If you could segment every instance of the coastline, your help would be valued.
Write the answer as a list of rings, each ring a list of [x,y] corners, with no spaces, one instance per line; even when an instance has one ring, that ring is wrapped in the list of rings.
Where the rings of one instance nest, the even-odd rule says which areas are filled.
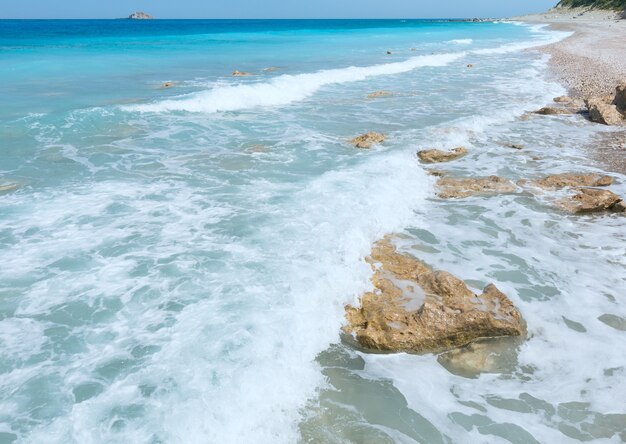
[[[626,19],[620,19],[620,13],[613,11],[590,10],[583,8],[554,10],[541,14],[530,15],[513,18],[526,23],[547,24],[552,30],[572,32],[572,35],[556,43],[537,48],[550,56],[551,75],[568,90],[568,94],[575,99],[582,100],[592,97],[606,97],[614,94],[616,86],[626,81],[626,47],[623,43],[626,39]],[[626,174],[626,129],[621,130],[616,128],[615,131],[599,133],[597,140],[592,146],[588,147],[591,158],[601,164],[609,171]]]

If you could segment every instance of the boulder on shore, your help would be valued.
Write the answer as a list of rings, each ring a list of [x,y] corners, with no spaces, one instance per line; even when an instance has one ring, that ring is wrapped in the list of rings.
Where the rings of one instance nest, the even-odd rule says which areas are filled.
[[[563,173],[559,174],[549,175],[541,179],[531,181],[521,180],[517,184],[521,186],[529,185],[544,189],[545,190],[555,190],[567,187],[589,187],[608,186],[613,183],[613,178],[609,176],[593,173]]]
[[[362,135],[356,137],[348,141],[354,146],[361,149],[368,149],[375,145],[383,142],[386,140],[386,136],[380,133],[370,131]]]
[[[588,109],[590,121],[607,125],[620,125],[624,123],[624,117],[618,110],[616,105],[609,103],[603,98],[592,98],[584,100]]]
[[[417,155],[422,162],[427,163],[434,163],[445,162],[449,161],[454,160],[463,156],[467,153],[467,149],[463,147],[457,147],[449,151],[445,151],[434,149],[424,150],[417,152]]]
[[[509,193],[514,193],[517,189],[516,185],[511,181],[497,176],[491,176],[480,178],[449,178],[445,177],[438,180],[436,185],[439,189],[438,196],[445,199],[456,198],[462,198],[477,195],[489,195]]]
[[[626,211],[626,204],[619,196],[612,192],[604,189],[590,188],[575,188],[576,194],[557,201],[557,205],[566,211],[577,214],[609,211],[622,213]]]
[[[375,271],[372,279],[375,289],[363,295],[360,300],[360,307],[346,306],[346,318],[348,322],[343,331],[354,336],[360,345],[368,350],[376,351],[422,353],[437,352],[463,346],[482,338],[509,336],[524,336],[525,328],[520,313],[509,299],[492,284],[487,286],[481,294],[475,294],[462,281],[451,274],[443,271],[434,271],[417,259],[398,252],[389,239],[385,238],[374,245],[369,262]]]

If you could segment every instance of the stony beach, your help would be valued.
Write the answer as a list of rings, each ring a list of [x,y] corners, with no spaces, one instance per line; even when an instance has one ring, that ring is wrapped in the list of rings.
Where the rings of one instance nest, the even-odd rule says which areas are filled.
[[[618,12],[577,8],[575,9],[554,9],[542,14],[529,15],[514,18],[527,23],[545,23],[555,30],[573,32],[571,36],[557,43],[545,46],[539,50],[551,55],[552,74],[568,89],[570,96],[579,99],[612,95],[617,85],[626,81],[626,22]],[[626,130],[600,134],[597,143],[590,147],[590,156],[603,164],[607,170],[622,173],[626,173]]]

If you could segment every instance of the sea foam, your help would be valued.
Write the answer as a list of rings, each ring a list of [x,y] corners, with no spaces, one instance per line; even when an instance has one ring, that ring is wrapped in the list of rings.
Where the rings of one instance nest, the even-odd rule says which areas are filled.
[[[382,64],[365,67],[352,67],[324,70],[312,73],[293,75],[282,75],[268,82],[235,85],[218,87],[210,90],[183,96],[177,99],[165,100],[150,104],[145,104],[122,107],[126,111],[153,112],[182,111],[212,113],[223,111],[231,111],[247,109],[262,106],[280,106],[303,100],[313,95],[323,87],[329,85],[362,81],[372,77],[404,73],[422,67],[438,67],[447,65],[465,56],[464,52],[417,56],[401,62]]]

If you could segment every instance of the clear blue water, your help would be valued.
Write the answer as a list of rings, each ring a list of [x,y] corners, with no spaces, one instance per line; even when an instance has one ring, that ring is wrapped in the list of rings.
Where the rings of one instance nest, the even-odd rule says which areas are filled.
[[[614,442],[624,437],[624,410],[611,395],[624,389],[624,360],[615,354],[624,306],[615,291],[624,280],[624,233],[617,219],[567,221],[527,196],[444,204],[434,198],[433,181],[414,157],[418,147],[467,145],[472,154],[448,168],[456,174],[500,174],[514,179],[543,171],[593,168],[580,151],[596,131],[577,117],[523,121],[515,118],[564,92],[546,78],[544,58],[524,49],[562,37],[542,29],[512,24],[406,20],[362,21],[0,21],[0,186],[15,185],[0,195],[0,442],[292,443],[441,442],[560,442],[595,440]],[[370,271],[363,259],[374,241],[389,232],[404,232],[416,255],[477,285],[493,281],[511,297],[528,320],[531,337],[500,372],[485,372],[475,380],[439,363],[437,356],[365,355],[340,343],[343,307],[368,288]],[[356,151],[346,140],[370,129],[388,134],[389,142],[369,151]],[[528,147],[522,155],[497,145],[503,139],[522,139]],[[389,90],[392,96],[371,101],[366,95],[377,90]],[[583,260],[577,252],[591,245],[601,246]],[[251,72],[251,77],[231,77],[233,70]],[[591,355],[603,365],[589,365]],[[576,340],[578,351],[566,350]]]

